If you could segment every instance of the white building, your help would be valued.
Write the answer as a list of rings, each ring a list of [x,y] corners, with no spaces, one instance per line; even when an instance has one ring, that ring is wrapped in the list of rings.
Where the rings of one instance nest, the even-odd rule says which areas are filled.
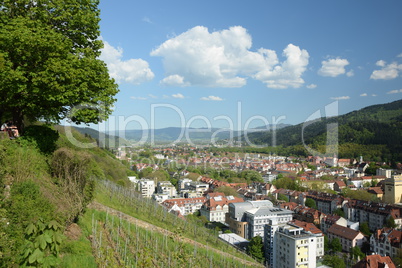
[[[160,181],[162,182],[158,182],[157,187],[157,193],[160,194],[169,196],[170,198],[175,197],[177,196],[177,192],[175,186],[169,181]]]
[[[281,268],[296,267],[305,268],[316,268],[317,236],[307,232],[302,228],[289,224],[285,224],[280,226],[279,226],[274,235],[273,265],[269,267]]]
[[[225,216],[229,211],[229,204],[234,203],[245,202],[242,198],[230,196],[226,196],[222,193],[209,193],[206,197],[206,201],[201,208],[200,211],[201,216],[205,216],[210,222],[220,222],[225,223]]]
[[[139,189],[143,197],[149,198],[152,197],[152,196],[155,191],[155,182],[152,180],[145,179],[141,179],[139,183],[140,187],[140,189]]]

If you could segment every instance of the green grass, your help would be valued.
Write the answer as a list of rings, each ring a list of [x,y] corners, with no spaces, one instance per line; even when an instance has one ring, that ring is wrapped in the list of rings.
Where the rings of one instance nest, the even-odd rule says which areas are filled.
[[[154,225],[173,232],[180,230],[182,236],[196,241],[200,243],[228,253],[248,261],[254,261],[251,257],[244,253],[238,251],[231,246],[219,240],[217,233],[213,230],[208,229],[198,223],[191,220],[192,219],[183,220],[174,215],[169,213],[153,200],[144,198],[139,194],[130,189],[124,188],[110,182],[103,181],[98,183],[97,186],[95,200],[105,205],[120,211],[136,218],[150,223]]]

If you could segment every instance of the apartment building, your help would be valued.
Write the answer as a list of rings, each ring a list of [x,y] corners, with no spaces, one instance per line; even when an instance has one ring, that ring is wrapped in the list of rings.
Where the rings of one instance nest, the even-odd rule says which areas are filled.
[[[389,228],[383,228],[378,230],[370,236],[370,249],[374,252],[382,256],[389,256],[392,258],[402,255],[402,233],[400,230]]]
[[[281,225],[278,227],[274,235],[274,246],[271,255],[273,255],[273,261],[270,267],[281,268],[295,267],[296,268],[316,268],[317,236],[306,231],[302,228],[289,223]],[[272,260],[266,260],[269,262]]]
[[[342,226],[335,224],[334,224],[327,230],[329,242],[330,240],[331,242],[334,238],[338,238],[342,246],[342,250],[346,252],[350,252],[351,248],[356,246],[361,247],[366,240],[365,236],[359,231],[354,230],[347,227]]]
[[[145,179],[141,179],[139,182],[139,189],[143,197],[150,198],[151,198],[155,191],[155,183],[153,180]]]
[[[209,221],[213,222],[213,221],[225,223],[225,216],[227,212],[228,214],[229,208],[229,204],[233,203],[237,203],[244,202],[242,198],[231,196],[226,196],[222,193],[208,193],[206,196],[206,202],[202,206],[200,210],[201,216],[205,216]]]

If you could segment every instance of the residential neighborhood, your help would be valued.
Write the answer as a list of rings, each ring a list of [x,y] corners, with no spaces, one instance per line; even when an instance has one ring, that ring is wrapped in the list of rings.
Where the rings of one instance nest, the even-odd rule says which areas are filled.
[[[329,257],[342,259],[348,267],[395,267],[402,264],[402,233],[401,229],[402,219],[402,169],[385,168],[387,163],[364,162],[363,158],[357,159],[337,159],[337,157],[311,157],[303,158],[255,154],[211,153],[208,148],[186,147],[160,148],[152,148],[159,161],[153,162],[141,162],[137,156],[135,160],[127,159],[133,163],[133,170],[143,176],[131,180],[134,188],[141,192],[144,197],[153,199],[170,212],[185,220],[188,215],[196,215],[212,228],[216,228],[221,232],[220,238],[240,250],[246,251],[248,243],[258,237],[262,240],[265,267],[329,267],[324,264]],[[386,266],[373,266],[375,262]],[[138,156],[144,149],[137,149]],[[166,177],[159,177],[163,170]]]

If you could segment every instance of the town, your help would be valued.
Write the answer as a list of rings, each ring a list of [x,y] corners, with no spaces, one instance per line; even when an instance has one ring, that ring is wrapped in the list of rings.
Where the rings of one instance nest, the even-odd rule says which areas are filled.
[[[305,158],[290,156],[284,156],[244,153],[230,153],[217,150],[212,151],[207,147],[181,146],[161,147],[150,148],[120,148],[115,151],[116,157],[132,166],[134,176],[129,177],[133,187],[145,198],[153,199],[168,211],[183,219],[190,215],[195,215],[205,222],[206,226],[219,230],[219,238],[242,251],[246,252],[268,267],[396,267],[402,264],[402,233],[400,229],[402,222],[402,167],[399,163],[395,168],[390,168],[389,163],[366,161],[362,157],[355,159],[339,159],[335,156],[329,157],[309,156]],[[384,266],[372,266],[375,262]]]

